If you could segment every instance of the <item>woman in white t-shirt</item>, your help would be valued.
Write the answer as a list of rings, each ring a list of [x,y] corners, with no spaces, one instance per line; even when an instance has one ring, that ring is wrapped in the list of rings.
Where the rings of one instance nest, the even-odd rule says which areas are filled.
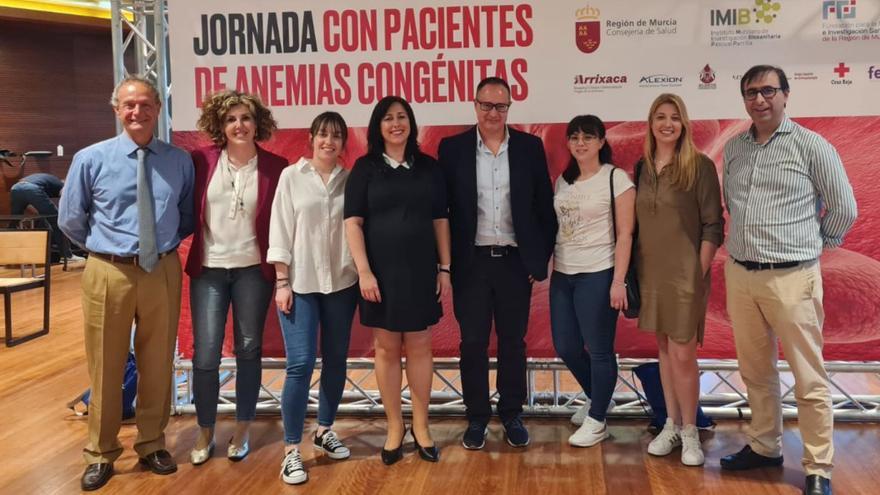
[[[617,380],[617,363],[614,351],[614,342],[618,312],[626,307],[625,274],[630,259],[634,221],[635,190],[626,172],[610,165],[612,150],[605,138],[605,126],[597,116],[586,115],[573,118],[567,128],[567,145],[572,157],[569,166],[557,180],[554,204],[559,223],[550,288],[550,306],[552,334],[555,349],[583,389],[588,399],[583,407],[571,420],[581,427],[568,439],[571,446],[591,447],[608,437],[605,418]],[[610,182],[613,178],[615,207],[617,214],[617,242],[613,232]]]

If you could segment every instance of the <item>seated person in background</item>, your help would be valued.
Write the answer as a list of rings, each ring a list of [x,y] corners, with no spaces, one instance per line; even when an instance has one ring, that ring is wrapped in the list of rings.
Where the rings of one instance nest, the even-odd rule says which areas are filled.
[[[60,178],[47,173],[37,173],[25,177],[11,187],[10,193],[11,209],[10,213],[14,215],[23,215],[29,205],[40,215],[53,215],[45,221],[52,230],[52,243],[54,252],[69,260],[73,259],[69,243],[57,226],[57,220],[58,210],[56,204],[51,200],[59,198],[64,184]]]

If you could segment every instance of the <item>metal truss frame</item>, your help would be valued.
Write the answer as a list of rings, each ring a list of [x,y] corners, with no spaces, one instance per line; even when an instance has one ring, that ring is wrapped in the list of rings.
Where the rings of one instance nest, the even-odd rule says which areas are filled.
[[[111,21],[114,86],[131,74],[138,75],[152,81],[158,89],[161,106],[158,122],[158,138],[170,143],[170,105],[171,87],[168,52],[167,10],[165,0],[111,0]],[[134,63],[134,67],[130,69],[125,65],[127,60]],[[117,132],[121,132],[120,125],[117,121]]]
[[[136,74],[155,82],[162,105],[158,127],[158,137],[170,143],[171,87],[168,52],[167,8],[165,0],[111,0],[114,85],[130,74]],[[559,359],[530,359],[528,363],[528,394],[525,414],[536,416],[567,416],[584,402],[584,395],[576,390],[562,390],[561,374],[569,372]],[[880,421],[880,396],[860,393],[838,379],[843,374],[864,374],[880,380],[880,362],[830,362],[825,364],[829,372],[835,420]],[[719,418],[748,418],[751,414],[746,394],[737,377],[738,367],[735,360],[700,360],[701,379],[714,382],[709,391],[701,396],[701,403],[706,413]],[[383,409],[378,391],[364,388],[372,372],[374,363],[368,359],[349,359],[347,385],[339,412],[343,414],[383,414]],[[457,359],[437,359],[435,363],[435,378],[430,413],[440,415],[464,415]],[[650,411],[640,386],[631,369],[649,360],[621,359],[613,416],[648,416]],[[173,407],[175,413],[193,413],[192,396],[192,363],[188,360],[178,360],[175,366],[176,396]],[[279,413],[283,372],[269,373],[269,381],[262,383],[258,411],[264,413]],[[795,418],[797,413],[793,386],[787,362],[779,362],[783,382],[782,401],[784,418]],[[235,391],[222,387],[218,410],[225,413],[235,411]],[[223,385],[235,380],[235,361],[225,358],[221,364]],[[268,358],[263,360],[264,370],[284,370],[284,359]],[[311,384],[309,412],[317,411],[317,380]],[[410,393],[405,387],[402,391],[404,411],[410,411]],[[132,70],[126,67],[126,60],[135,64]],[[496,364],[493,359],[489,365],[493,370]],[[550,382],[549,388],[537,386]]]
[[[570,415],[584,403],[584,394],[578,390],[564,390],[562,376],[569,373],[563,362],[557,359],[529,359],[527,379],[528,394],[524,414],[529,416],[560,417]],[[744,419],[752,417],[745,390],[738,378],[738,363],[734,360],[699,360],[701,381],[709,390],[701,395],[700,403],[707,414],[715,418]],[[840,377],[858,374],[880,381],[880,362],[847,362],[835,361],[826,363],[832,394],[832,406],[836,421],[880,421],[880,395],[868,395],[853,389]],[[378,390],[368,389],[365,384],[373,374],[373,362],[370,358],[349,359],[347,382],[339,413],[345,415],[381,415],[384,411]],[[429,410],[432,415],[464,416],[464,410],[457,359],[435,359],[432,398]],[[653,360],[620,359],[617,387],[614,396],[616,404],[609,415],[619,417],[648,417],[652,414],[641,387],[632,370],[637,366]],[[259,413],[279,413],[285,365],[284,358],[263,358],[264,377],[257,407]],[[192,361],[179,359],[175,366],[177,393],[173,406],[175,414],[193,414],[195,410],[192,400]],[[224,358],[221,363],[221,391],[218,408],[219,413],[233,413],[235,409],[235,388],[227,386],[235,379],[235,359]],[[778,367],[781,373],[783,418],[790,419],[797,417],[793,380],[788,363],[780,360]],[[318,403],[318,375],[311,383],[308,411],[315,414]],[[401,392],[404,414],[411,412],[410,393],[405,385]],[[497,401],[497,392],[492,390],[492,402]],[[490,369],[496,369],[495,359],[490,361]],[[315,368],[320,371],[320,359]]]

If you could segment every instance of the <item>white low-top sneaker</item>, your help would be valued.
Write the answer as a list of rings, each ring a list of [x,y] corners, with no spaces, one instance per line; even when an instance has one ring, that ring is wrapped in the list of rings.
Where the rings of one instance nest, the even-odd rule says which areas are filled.
[[[281,476],[283,481],[288,484],[300,484],[305,483],[308,479],[308,475],[303,465],[301,455],[298,449],[294,448],[289,451],[284,458],[281,467]]]
[[[591,417],[587,416],[583,423],[574,434],[571,435],[568,440],[569,444],[576,447],[589,447],[597,444],[609,437],[607,430],[606,423],[598,421]]]
[[[315,449],[324,451],[329,458],[336,460],[346,459],[350,456],[350,450],[343,444],[332,430],[326,430],[320,437],[316,434],[313,439],[313,444]]]
[[[591,398],[586,398],[584,403],[574,414],[570,419],[571,423],[577,426],[581,426],[588,415],[589,410],[591,406]],[[616,405],[615,401],[612,399],[609,404],[606,412],[610,412]]]
[[[667,418],[667,420],[662,431],[650,442],[647,449],[649,454],[657,456],[664,456],[669,454],[674,449],[682,444],[681,435],[679,428],[671,419]]]
[[[681,441],[682,447],[681,462],[688,466],[700,466],[704,464],[705,460],[704,454],[702,450],[698,431],[695,425],[685,425],[681,431]]]

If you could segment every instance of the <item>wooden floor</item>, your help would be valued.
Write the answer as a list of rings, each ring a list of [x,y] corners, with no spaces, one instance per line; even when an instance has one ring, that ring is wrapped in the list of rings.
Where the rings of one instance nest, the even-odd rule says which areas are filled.
[[[180,465],[177,474],[161,477],[142,470],[131,448],[136,432],[133,425],[123,426],[120,437],[127,450],[115,464],[117,473],[100,493],[127,494],[218,494],[222,493],[435,494],[451,495],[488,494],[746,494],[800,494],[804,476],[800,466],[801,446],[796,423],[785,423],[785,467],[735,474],[720,471],[718,458],[742,447],[745,422],[723,420],[714,432],[704,432],[703,441],[707,462],[703,468],[687,468],[674,455],[655,459],[644,452],[650,439],[643,420],[611,420],[612,439],[592,449],[575,449],[565,443],[574,428],[564,420],[527,420],[533,442],[527,449],[514,449],[504,444],[499,423],[491,424],[487,447],[482,451],[466,451],[459,443],[464,421],[460,418],[438,419],[431,424],[435,440],[442,450],[439,464],[423,462],[412,452],[411,438],[405,459],[393,467],[384,467],[377,454],[384,441],[384,422],[378,419],[340,418],[335,429],[352,450],[352,459],[336,462],[304,448],[310,482],[296,487],[286,486],[278,478],[283,447],[280,417],[259,417],[252,431],[252,454],[241,463],[231,463],[222,456],[226,448],[218,448],[214,459],[196,468],[189,463],[188,454],[197,429],[192,416],[173,417],[167,430],[168,448]],[[64,404],[88,386],[82,337],[78,269],[70,272],[53,271],[52,330],[49,335],[14,348],[0,347],[0,494],[77,494],[84,464],[80,453],[86,438],[86,421],[65,409]],[[840,495],[880,493],[875,484],[880,477],[880,425],[844,423],[836,425],[834,489]],[[20,295],[13,301],[17,333],[38,326],[42,298],[35,292],[34,296]],[[233,423],[225,416],[217,426],[218,447],[227,443]]]

